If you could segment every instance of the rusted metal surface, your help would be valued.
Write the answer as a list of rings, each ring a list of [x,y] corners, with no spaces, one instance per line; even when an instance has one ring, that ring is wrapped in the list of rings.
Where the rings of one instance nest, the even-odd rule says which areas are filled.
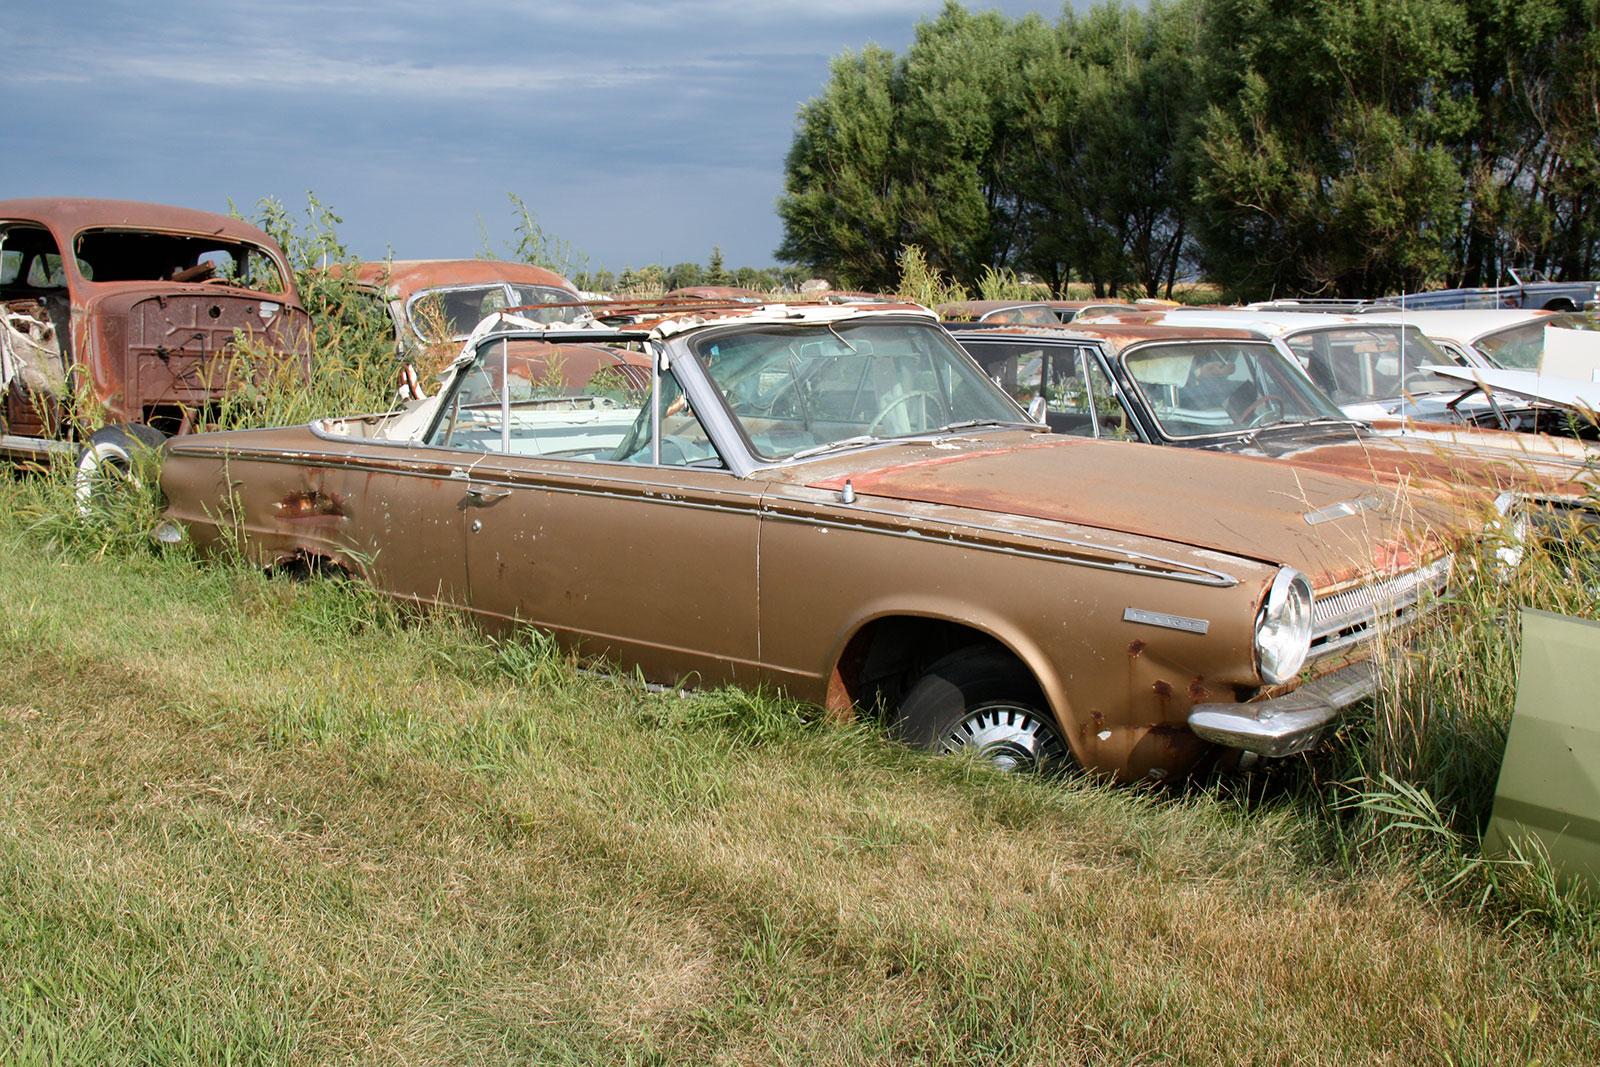
[[[1224,552],[1241,552],[1240,531],[1249,530],[1251,555],[1263,560],[1293,559],[1318,590],[1330,590],[1364,573],[1387,573],[1439,552],[1441,543],[1427,529],[1448,530],[1455,521],[1448,511],[1427,500],[1410,500],[1386,492],[1378,505],[1331,527],[1309,524],[1304,515],[1315,508],[1371,494],[1371,479],[1331,466],[1325,471],[1297,470],[1271,460],[1178,449],[1160,458],[1161,477],[1152,479],[1149,449],[1116,441],[1043,435],[1007,449],[915,460],[849,475],[857,494],[1034,517],[1056,523],[1108,528]],[[843,479],[837,476],[811,484],[819,488],[842,489]],[[1028,463],[1017,463],[1014,453],[1035,452]],[[1392,532],[1410,523],[1410,541]]]
[[[664,295],[665,299],[672,300],[759,303],[767,302],[768,296],[761,291],[735,286],[700,285],[683,287],[667,291]]]
[[[923,311],[816,306],[671,310],[648,304],[602,309],[613,322],[530,329],[515,342],[524,355],[542,345],[649,343],[663,356],[653,371],[674,388],[674,397],[621,413],[588,406],[567,415],[517,403],[506,389],[471,410],[489,432],[453,437],[468,387],[491,386],[508,318],[486,325],[456,365],[451,386],[417,411],[288,428],[195,436],[171,443],[162,477],[169,518],[184,525],[202,550],[237,544],[261,563],[322,560],[360,572],[397,597],[468,607],[487,627],[538,624],[565,645],[666,685],[772,685],[843,715],[855,704],[894,703],[939,655],[970,647],[1001,649],[1036,684],[1063,739],[1083,765],[1127,778],[1181,774],[1215,752],[1186,729],[1188,710],[1200,701],[1245,701],[1295,687],[1265,685],[1253,648],[1257,614],[1287,566],[1311,576],[1318,590],[1365,589],[1421,560],[1438,560],[1453,514],[1441,507],[1401,508],[1397,493],[1360,480],[1237,457],[1049,437],[1020,426],[1021,413],[997,395],[983,401],[1015,418],[883,438],[836,426],[830,450],[772,460],[757,438],[801,430],[787,403],[801,383],[750,368],[747,344],[782,353],[854,374],[809,395],[847,411],[871,380],[875,405],[855,425],[882,429],[927,387],[915,376],[884,385],[920,353],[937,353],[971,390],[993,391]],[[593,428],[617,417],[617,444],[535,453],[538,432]],[[967,414],[952,391],[940,419]],[[1333,669],[1315,659],[1305,677]]]
[[[397,349],[401,355],[431,371],[446,362],[480,320],[489,313],[513,307],[536,304],[544,307],[549,318],[566,320],[577,316],[587,305],[573,283],[556,272],[537,266],[513,261],[473,259],[371,261],[358,264],[352,276],[347,264],[335,264],[326,269],[332,277],[352,277],[357,286],[382,303],[394,328]]]
[[[8,376],[5,409],[8,436],[56,437],[76,432],[66,400],[77,382],[87,386],[105,422],[149,424],[167,433],[184,432],[205,419],[208,408],[245,382],[235,358],[237,338],[246,338],[251,349],[250,372],[259,380],[272,373],[308,373],[312,333],[283,254],[265,233],[244,221],[202,211],[124,201],[42,198],[0,201],[0,248],[6,263],[0,274],[0,300],[10,324],[28,317],[51,324],[50,339],[32,335],[50,347],[60,373],[47,383]],[[15,332],[8,330],[0,338],[16,359]]]
[[[578,301],[580,295],[573,283],[560,274],[538,266],[513,261],[478,259],[440,259],[436,260],[395,260],[363,262],[359,266],[354,277],[364,286],[383,291],[388,298],[404,302],[420,291],[447,286],[500,281],[564,290]],[[340,273],[336,265],[330,272]]]

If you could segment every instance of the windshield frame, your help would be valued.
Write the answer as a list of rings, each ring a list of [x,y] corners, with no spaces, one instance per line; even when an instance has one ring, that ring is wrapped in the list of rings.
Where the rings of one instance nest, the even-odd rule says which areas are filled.
[[[1151,430],[1163,440],[1187,442],[1241,438],[1266,430],[1331,422],[1359,424],[1360,420],[1351,417],[1309,379],[1296,360],[1277,343],[1265,337],[1228,339],[1171,337],[1155,339],[1130,346],[1115,354],[1113,362],[1126,391],[1136,398],[1140,415]],[[1128,363],[1128,358],[1148,354],[1153,349],[1221,345],[1235,349],[1246,358],[1259,351],[1265,359],[1264,365],[1273,369],[1268,374],[1310,406],[1318,414],[1253,426],[1236,426],[1210,432],[1182,434],[1173,432],[1158,413],[1158,407]]]
[[[1488,331],[1473,339],[1472,346],[1491,366],[1509,370],[1538,371],[1544,349],[1544,330],[1548,328],[1565,329],[1592,332],[1600,329],[1593,312],[1563,312],[1555,315],[1542,316]],[[1532,330],[1537,331],[1540,340],[1538,360],[1531,364],[1508,363],[1498,353],[1504,352],[1505,345],[1495,341],[1515,335],[1520,336]],[[1485,348],[1485,342],[1491,345]]]
[[[1023,408],[988,377],[978,363],[944,330],[924,316],[876,315],[833,321],[827,331],[818,331],[814,323],[730,323],[727,327],[698,331],[684,339],[675,363],[687,356],[695,371],[684,376],[686,389],[690,380],[698,379],[716,400],[716,412],[707,411],[703,403],[697,408],[707,423],[722,426],[735,437],[758,467],[775,467],[808,461],[818,455],[996,431],[1040,430]],[[729,398],[743,379],[760,374],[766,363],[748,368],[735,380],[722,380],[704,356],[720,342],[734,336],[794,334],[815,342],[823,337],[838,338],[848,347],[850,336],[889,328],[928,338],[927,356],[945,356],[942,366],[929,368],[937,374],[941,369],[962,376],[958,382],[948,377],[943,383],[952,401],[957,397],[956,390],[973,390],[986,399],[988,411],[951,410],[949,401],[940,398],[946,414],[938,426],[887,433],[851,432],[774,453],[758,444],[746,419],[760,416],[739,413]],[[840,359],[848,353],[819,353],[814,359]],[[871,418],[878,419],[894,410],[885,406]],[[973,417],[983,421],[977,425],[960,425]],[[871,340],[860,335],[858,341]]]
[[[470,324],[462,322],[466,329],[444,337],[433,337],[419,316],[420,304],[437,297],[443,308],[447,295],[471,291],[481,292],[485,295],[494,290],[499,290],[503,303],[496,311],[526,306],[521,300],[517,289],[545,290],[552,296],[541,303],[576,304],[575,295],[555,287],[497,279],[477,282],[426,286],[405,297],[403,310],[406,330],[420,342],[427,345],[453,344],[463,342],[490,312],[484,314]],[[564,316],[551,320],[565,324],[573,322],[585,309],[579,305],[560,309]],[[545,321],[536,314],[525,313],[525,317]]]
[[[1437,377],[1435,385],[1425,389],[1405,388],[1406,375],[1404,371],[1411,347],[1422,354],[1414,363],[1413,371],[1428,364],[1459,366],[1465,362],[1458,354],[1446,350],[1414,324],[1376,319],[1313,327],[1287,332],[1280,339],[1293,360],[1310,380],[1336,404],[1342,407],[1388,403],[1412,397],[1460,394],[1460,388],[1447,379]],[[1308,362],[1303,362],[1294,348],[1295,342],[1338,334],[1352,334],[1357,333],[1382,334],[1393,333],[1397,336],[1396,355],[1402,369],[1399,379],[1399,391],[1392,393],[1363,392],[1343,400],[1331,389],[1317,380]]]

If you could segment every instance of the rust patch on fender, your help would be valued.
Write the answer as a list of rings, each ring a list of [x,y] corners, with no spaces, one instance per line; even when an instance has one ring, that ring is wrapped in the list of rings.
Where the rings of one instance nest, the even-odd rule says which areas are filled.
[[[272,506],[278,517],[289,520],[329,517],[343,517],[345,513],[343,506],[336,498],[313,489],[293,492]]]
[[[1137,657],[1141,655],[1147,647],[1146,641],[1140,639],[1136,639],[1129,644],[1127,651],[1130,657]]]

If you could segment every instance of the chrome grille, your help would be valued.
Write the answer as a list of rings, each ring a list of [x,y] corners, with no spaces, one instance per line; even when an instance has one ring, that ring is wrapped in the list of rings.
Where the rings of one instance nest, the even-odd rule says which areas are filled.
[[[1371,583],[1316,597],[1314,601],[1314,627],[1310,657],[1319,657],[1358,643],[1403,623],[1418,614],[1424,599],[1441,593],[1448,586],[1454,557],[1444,556],[1420,567]]]

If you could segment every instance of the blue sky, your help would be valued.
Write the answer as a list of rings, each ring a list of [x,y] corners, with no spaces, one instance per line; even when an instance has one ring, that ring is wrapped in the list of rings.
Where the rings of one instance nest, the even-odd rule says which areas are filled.
[[[501,255],[514,225],[507,191],[521,195],[544,228],[609,269],[707,260],[716,242],[730,265],[770,265],[782,231],[774,209],[798,106],[822,90],[830,57],[873,41],[902,53],[920,20],[938,14],[940,0],[808,0],[799,4],[728,0],[525,2],[510,0],[387,0],[381,3],[75,2],[33,6],[5,0],[8,45],[0,81],[6,100],[0,198],[57,195],[117,197],[226,211],[229,199],[248,213],[262,197],[276,197],[302,219],[308,189],[343,219],[339,236],[361,258],[473,256],[488,241]],[[969,7],[1058,18],[1061,4],[968,3]]]

